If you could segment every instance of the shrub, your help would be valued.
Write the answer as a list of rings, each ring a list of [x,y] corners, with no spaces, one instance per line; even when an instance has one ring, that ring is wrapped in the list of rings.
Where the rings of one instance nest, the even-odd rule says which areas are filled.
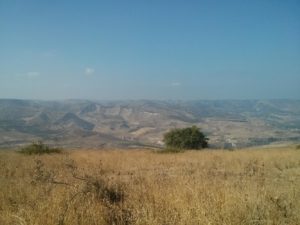
[[[19,152],[25,154],[29,155],[38,154],[38,155],[43,154],[57,153],[61,153],[62,151],[61,149],[57,148],[52,148],[40,141],[36,141],[38,142],[34,142],[27,146],[21,149]]]
[[[158,150],[155,151],[155,152],[160,154],[171,153],[183,153],[184,151],[184,149],[174,148],[166,147],[166,148]]]
[[[194,126],[190,127],[181,129],[173,129],[165,134],[163,140],[166,146],[166,149],[175,149],[179,150],[184,149],[199,149],[206,148],[208,145],[208,138],[202,133],[198,127]]]

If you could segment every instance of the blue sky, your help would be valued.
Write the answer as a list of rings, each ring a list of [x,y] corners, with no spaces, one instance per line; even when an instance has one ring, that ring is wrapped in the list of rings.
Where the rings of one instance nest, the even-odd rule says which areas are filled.
[[[25,0],[0,0],[0,98],[45,99],[132,99],[245,99],[300,98],[300,0],[260,0],[244,1],[218,0],[196,1],[156,0],[118,1],[112,0],[100,1]]]

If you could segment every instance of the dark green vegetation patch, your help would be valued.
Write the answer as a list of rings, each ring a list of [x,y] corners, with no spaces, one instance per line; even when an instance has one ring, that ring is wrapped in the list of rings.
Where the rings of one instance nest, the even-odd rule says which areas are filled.
[[[168,132],[164,135],[164,142],[166,146],[166,150],[170,150],[170,149],[174,150],[191,149],[200,149],[208,147],[208,138],[202,133],[198,127],[194,126],[191,127],[179,129],[173,129]]]
[[[60,153],[62,152],[62,149],[58,148],[54,148],[50,147],[42,142],[40,141],[36,141],[38,142],[33,142],[33,143],[23,148],[19,151],[20,153],[30,155],[34,155],[39,154],[37,155],[43,154]]]

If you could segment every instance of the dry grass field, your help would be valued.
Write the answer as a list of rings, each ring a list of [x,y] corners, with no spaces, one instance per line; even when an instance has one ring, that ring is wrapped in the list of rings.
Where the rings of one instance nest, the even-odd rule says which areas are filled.
[[[243,224],[256,225],[263,224],[278,225],[286,224],[293,225],[300,224],[300,150],[293,147],[283,147],[232,151],[190,151],[175,154],[169,153],[162,154],[148,150],[110,150],[106,151],[84,150],[66,151],[62,154],[42,155],[24,155],[11,151],[0,151],[0,225],[76,225],[117,224],[131,225],[135,224],[144,225],[193,225],[199,224],[210,225]]]

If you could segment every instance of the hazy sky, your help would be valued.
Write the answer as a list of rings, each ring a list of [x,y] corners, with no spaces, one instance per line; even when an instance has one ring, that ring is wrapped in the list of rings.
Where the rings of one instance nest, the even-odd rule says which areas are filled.
[[[102,99],[207,99],[300,98],[300,0],[241,0],[237,1],[223,0],[192,1],[186,0],[179,1],[173,0],[110,0],[104,1],[76,0],[0,0],[0,98],[64,99],[69,98]]]

